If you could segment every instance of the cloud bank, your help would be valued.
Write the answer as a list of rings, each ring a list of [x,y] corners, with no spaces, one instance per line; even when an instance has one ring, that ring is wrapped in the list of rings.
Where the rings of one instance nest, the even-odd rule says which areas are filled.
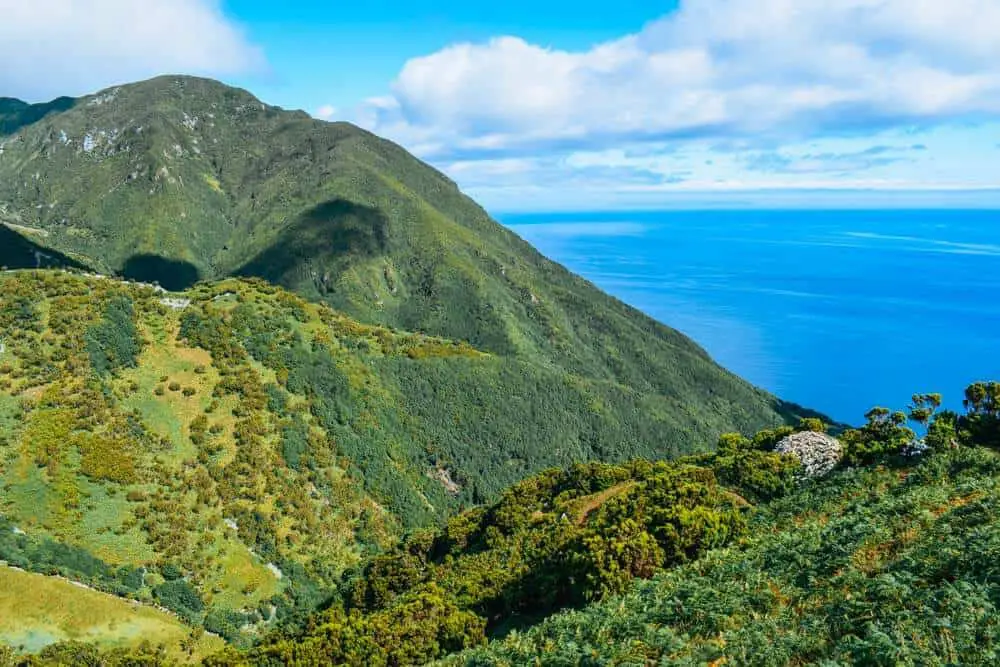
[[[0,94],[39,102],[60,95],[89,93],[112,84],[141,79],[164,73],[227,75],[245,72],[263,66],[263,56],[223,13],[217,0],[0,0]]]
[[[407,63],[392,86],[390,96],[370,101],[361,117],[369,127],[395,137],[426,156],[439,159],[620,145],[624,142],[672,141],[694,138],[739,138],[775,143],[817,135],[856,135],[899,126],[928,126],[955,121],[996,118],[1000,110],[1000,3],[990,0],[684,0],[677,11],[647,25],[641,32],[578,52],[551,49],[513,37],[499,37],[482,44],[459,44]]]

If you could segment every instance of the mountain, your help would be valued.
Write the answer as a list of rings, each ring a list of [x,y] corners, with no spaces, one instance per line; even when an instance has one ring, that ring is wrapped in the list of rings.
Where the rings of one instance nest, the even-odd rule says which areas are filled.
[[[439,613],[477,636],[516,624],[537,588],[547,613],[617,590],[631,575],[586,587],[566,579],[594,573],[556,557],[585,554],[592,538],[626,549],[621,512],[646,520],[645,555],[678,563],[741,535],[745,506],[757,493],[741,476],[749,462],[712,455],[674,464],[623,463],[710,451],[722,432],[777,428],[809,412],[762,392],[716,365],[700,347],[547,260],[462,195],[454,183],[394,145],[346,123],[324,123],[261,103],[247,93],[204,79],[166,77],[41,106],[0,99],[0,347],[0,564],[77,583],[22,601],[31,622],[0,618],[0,639],[30,652],[63,639],[92,639],[98,646],[64,641],[42,652],[41,664],[155,664],[200,656],[217,644],[203,629],[268,660],[340,612],[397,630],[401,616]],[[416,587],[387,582],[399,605],[347,582],[399,557],[400,551],[423,559]],[[438,562],[419,542],[456,521],[477,535]],[[767,481],[785,485],[791,470],[781,457],[753,454]],[[108,622],[54,613],[53,606],[100,604]],[[133,601],[145,621],[128,624],[106,593]],[[550,470],[599,461],[562,485]],[[671,531],[698,544],[672,552]],[[136,644],[139,626],[166,648]],[[679,513],[640,512],[677,501]],[[526,525],[521,496],[536,498]],[[439,580],[440,591],[424,590],[429,577]],[[125,647],[100,657],[99,647]],[[12,661],[0,645],[0,665]]]
[[[205,79],[171,76],[112,89],[67,103],[16,107],[0,138],[0,222],[37,242],[98,270],[183,289],[198,280],[238,275],[261,277],[313,299],[320,299],[360,321],[464,341],[485,352],[515,357],[675,401],[685,431],[671,437],[682,448],[707,430],[752,430],[798,411],[717,367],[702,349],[682,335],[614,299],[550,261],[492,219],[447,178],[393,144],[346,123],[327,123],[262,103],[248,93]]]

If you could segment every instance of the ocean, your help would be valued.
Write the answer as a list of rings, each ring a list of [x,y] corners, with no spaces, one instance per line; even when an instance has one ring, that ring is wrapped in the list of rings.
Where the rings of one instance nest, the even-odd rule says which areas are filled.
[[[1000,379],[1000,211],[916,210],[779,211],[775,210],[501,214],[500,220],[547,255],[617,297],[694,339],[725,367],[777,395],[850,423],[863,423],[863,414],[876,404],[903,410],[914,392],[941,392],[948,407],[960,410],[963,389],[974,380]]]

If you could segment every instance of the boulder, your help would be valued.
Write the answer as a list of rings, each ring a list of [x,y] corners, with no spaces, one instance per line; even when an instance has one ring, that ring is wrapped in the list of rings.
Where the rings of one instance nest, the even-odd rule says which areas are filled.
[[[791,434],[778,443],[774,451],[778,453],[795,455],[801,462],[803,476],[811,478],[824,476],[834,469],[843,457],[843,447],[839,440],[826,434],[809,431]]]

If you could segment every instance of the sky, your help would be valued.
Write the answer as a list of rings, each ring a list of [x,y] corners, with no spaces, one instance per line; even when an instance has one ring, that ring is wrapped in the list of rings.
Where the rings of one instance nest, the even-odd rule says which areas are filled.
[[[203,74],[246,88],[268,103],[306,110],[319,119],[350,121],[392,139],[440,169],[493,212],[511,211],[729,206],[1000,206],[1000,1],[991,0],[509,0],[500,4],[447,0],[305,0],[281,3],[270,0],[0,0],[0,95],[33,101],[91,93],[112,85],[166,73]]]

